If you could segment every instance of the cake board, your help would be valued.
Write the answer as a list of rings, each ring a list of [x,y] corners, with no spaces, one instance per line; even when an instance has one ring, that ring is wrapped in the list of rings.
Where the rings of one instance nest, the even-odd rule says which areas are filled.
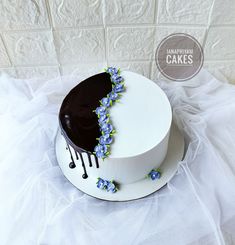
[[[59,165],[62,171],[65,176],[76,188],[85,193],[93,197],[104,200],[111,201],[128,201],[137,199],[142,198],[151,194],[155,192],[167,184],[177,171],[179,162],[181,161],[184,155],[184,138],[175,124],[172,124],[169,140],[167,154],[160,168],[161,170],[161,178],[156,180],[151,180],[150,178],[146,178],[136,182],[128,184],[124,184],[120,185],[119,190],[115,193],[108,192],[100,189],[96,187],[97,178],[90,176],[86,179],[81,178],[82,172],[81,168],[77,167],[73,169],[69,168],[70,156],[65,149],[66,143],[58,128],[58,130],[55,142],[55,146],[57,159]],[[100,167],[102,167],[102,163],[101,161]]]

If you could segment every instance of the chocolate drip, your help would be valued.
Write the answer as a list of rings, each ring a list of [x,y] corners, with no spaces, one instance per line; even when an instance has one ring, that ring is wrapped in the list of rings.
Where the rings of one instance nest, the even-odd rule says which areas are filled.
[[[97,156],[94,155],[96,164],[96,168],[99,168],[99,164]]]
[[[69,163],[69,167],[73,169],[74,168],[76,167],[72,154],[71,150],[68,144],[67,143],[67,147],[69,151],[71,159],[72,162]]]
[[[88,176],[86,170],[86,168],[82,154],[83,153],[78,152],[81,160],[84,173],[82,176],[82,178],[86,179]]]
[[[77,152],[74,150],[76,158],[76,160],[80,160],[79,159]]]
[[[89,167],[92,167],[92,163],[91,156],[87,151],[87,154],[89,162]]]
[[[72,162],[70,162],[69,165],[70,168],[72,169],[76,167],[76,165]]]

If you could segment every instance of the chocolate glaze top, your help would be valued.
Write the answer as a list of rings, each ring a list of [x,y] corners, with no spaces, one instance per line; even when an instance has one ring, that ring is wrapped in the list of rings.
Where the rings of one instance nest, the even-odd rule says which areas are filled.
[[[99,128],[97,115],[93,111],[100,105],[99,101],[109,93],[112,89],[112,85],[109,74],[104,72],[93,76],[81,82],[69,92],[69,93],[65,98],[61,106],[59,114],[59,121],[62,133],[69,144],[76,150],[84,151],[93,153],[94,148],[97,144],[97,138],[99,138],[101,134]]]

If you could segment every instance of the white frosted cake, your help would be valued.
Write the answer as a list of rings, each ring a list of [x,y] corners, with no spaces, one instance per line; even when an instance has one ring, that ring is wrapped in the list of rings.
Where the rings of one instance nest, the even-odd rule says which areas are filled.
[[[161,165],[167,153],[169,136],[172,120],[172,113],[170,104],[166,95],[157,84],[145,77],[135,73],[127,71],[117,71],[114,67],[110,70],[93,76],[81,82],[67,95],[62,104],[60,111],[59,119],[61,132],[65,140],[64,149],[70,160],[67,164],[77,177],[82,179],[85,183],[89,178],[97,180],[97,187],[109,191],[114,195],[116,191],[122,189],[122,185],[137,182],[149,176],[153,179],[160,178],[161,170]],[[111,100],[113,91],[118,93],[118,98]],[[116,84],[123,84],[122,89],[118,90]],[[108,130],[107,124],[111,124],[112,130]],[[156,175],[150,176],[151,170]],[[111,70],[115,69],[113,75]],[[102,114],[104,109],[106,114]]]

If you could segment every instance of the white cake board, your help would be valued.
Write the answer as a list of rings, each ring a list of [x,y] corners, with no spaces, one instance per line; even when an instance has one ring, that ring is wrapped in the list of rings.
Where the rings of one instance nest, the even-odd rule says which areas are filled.
[[[167,155],[160,168],[162,174],[160,179],[154,180],[147,178],[137,182],[129,184],[122,184],[117,192],[113,193],[97,188],[96,183],[97,179],[90,176],[86,179],[82,179],[82,168],[77,167],[73,169],[69,168],[69,164],[71,161],[70,156],[66,150],[66,146],[65,141],[59,129],[56,138],[56,154],[59,165],[66,178],[76,187],[80,190],[89,195],[103,200],[114,201],[127,201],[141,198],[151,194],[158,190],[162,187],[173,177],[177,170],[179,161],[181,161],[183,157],[184,153],[184,138],[180,133],[178,128],[174,125],[172,125],[169,141],[169,143]],[[102,161],[100,164],[100,168],[102,168]]]

